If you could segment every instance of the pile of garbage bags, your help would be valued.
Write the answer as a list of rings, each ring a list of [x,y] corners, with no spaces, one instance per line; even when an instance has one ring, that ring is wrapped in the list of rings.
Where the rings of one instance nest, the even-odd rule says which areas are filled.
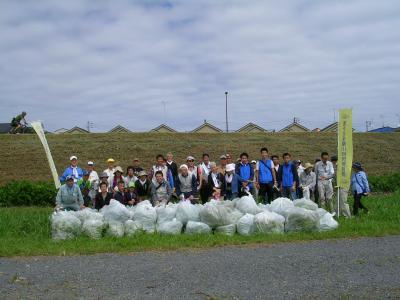
[[[286,198],[279,198],[266,205],[256,203],[252,196],[245,196],[231,201],[218,201],[212,200],[203,205],[199,204],[192,204],[188,200],[155,207],[147,200],[141,202],[135,206],[125,206],[115,200],[111,200],[109,205],[105,206],[99,211],[88,208],[78,211],[62,211],[54,212],[51,217],[52,235],[53,239],[60,240],[74,238],[80,235],[85,235],[93,239],[99,239],[105,235],[118,237],[127,236],[133,236],[138,233],[182,234],[207,234],[216,233],[231,236],[236,233],[247,236],[254,234],[282,234],[286,232],[309,232],[335,230],[339,225],[330,213],[319,207],[309,199],[300,199],[293,201]]]

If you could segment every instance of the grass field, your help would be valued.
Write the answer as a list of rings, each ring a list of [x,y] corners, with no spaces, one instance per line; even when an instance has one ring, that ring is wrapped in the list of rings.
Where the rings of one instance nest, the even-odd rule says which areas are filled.
[[[379,236],[400,234],[400,192],[388,195],[378,195],[367,198],[364,204],[370,209],[370,214],[347,220],[341,218],[339,228],[335,231],[320,233],[295,233],[280,235],[257,235],[246,237],[237,235],[230,237],[215,234],[191,236],[187,235],[171,236],[155,234],[141,234],[131,238],[127,237],[119,238],[105,237],[99,240],[91,240],[83,236],[73,240],[61,241],[52,241],[49,217],[52,212],[52,208],[39,208],[35,207],[19,208],[0,208],[0,256],[62,255],[89,254],[108,252],[131,252],[147,250],[163,251],[190,248],[200,248],[230,245],[251,245],[263,243],[269,243],[339,238],[354,238],[366,236]]]
[[[259,149],[263,146],[267,146],[272,154],[281,154],[287,151],[292,153],[295,158],[312,162],[320,155],[321,151],[327,151],[335,155],[337,141],[335,133],[284,133],[250,134],[240,133],[218,134],[198,134],[176,133],[172,134],[154,133],[121,133],[117,134],[75,134],[47,135],[48,141],[59,174],[67,166],[69,157],[73,154],[77,155],[82,166],[89,160],[96,161],[98,171],[106,168],[105,160],[112,156],[124,169],[129,165],[134,157],[139,157],[142,161],[142,165],[147,169],[152,165],[156,154],[171,151],[175,154],[177,163],[182,163],[189,154],[194,155],[198,160],[203,152],[209,153],[212,160],[216,160],[222,153],[229,152],[235,157],[243,151],[249,152],[251,160],[259,158]],[[0,185],[15,179],[40,180],[52,180],[46,158],[38,137],[34,135],[0,135]],[[354,133],[354,158],[364,163],[369,175],[388,174],[400,170],[400,133],[385,134],[373,133]]]

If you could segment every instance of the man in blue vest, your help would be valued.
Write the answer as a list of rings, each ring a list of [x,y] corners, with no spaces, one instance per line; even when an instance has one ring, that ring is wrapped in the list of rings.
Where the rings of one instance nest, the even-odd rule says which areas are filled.
[[[279,167],[278,176],[280,184],[280,189],[283,197],[290,198],[291,200],[295,200],[297,198],[296,191],[298,179],[298,173],[296,167],[291,160],[291,155],[288,153],[284,153],[283,156],[284,163]]]
[[[271,203],[273,199],[273,188],[277,186],[277,182],[276,175],[273,162],[269,157],[268,149],[264,146],[260,151],[261,155],[261,159],[257,162],[256,167],[256,183],[259,190],[258,194],[264,204],[265,202]]]
[[[249,164],[248,159],[248,155],[246,152],[242,152],[240,156],[240,162],[236,165],[235,172],[238,175],[239,179],[239,189],[240,187],[239,195],[240,197],[244,195],[250,194],[250,196],[253,192],[253,185],[254,171],[251,165]]]
[[[74,181],[75,183],[83,177],[83,170],[79,167],[78,166],[78,161],[76,156],[74,155],[70,157],[70,166],[66,168],[62,175],[59,177],[61,183],[65,183],[68,176],[73,176]]]

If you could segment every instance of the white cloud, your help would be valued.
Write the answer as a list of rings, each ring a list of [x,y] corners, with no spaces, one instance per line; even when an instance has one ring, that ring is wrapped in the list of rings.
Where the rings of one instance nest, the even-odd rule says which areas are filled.
[[[400,73],[400,40],[399,25],[400,2],[392,0],[382,2],[364,1],[287,1],[280,3],[273,1],[175,1],[168,5],[143,2],[132,3],[127,1],[107,2],[63,1],[32,2],[4,1],[0,2],[0,101],[2,108],[0,117],[4,122],[23,109],[29,112],[29,119],[41,119],[51,131],[61,127],[84,126],[89,119],[95,123],[95,130],[105,131],[120,123],[133,130],[150,129],[165,121],[172,127],[183,131],[195,128],[205,119],[212,121],[219,127],[224,128],[224,91],[229,90],[229,108],[230,128],[235,129],[250,121],[256,122],[268,129],[281,129],[296,115],[310,128],[323,127],[333,120],[333,108],[354,107],[355,128],[363,130],[366,120],[384,115],[389,125],[397,125],[396,113],[400,113],[398,80]],[[166,102],[167,113],[164,117],[162,101]]]

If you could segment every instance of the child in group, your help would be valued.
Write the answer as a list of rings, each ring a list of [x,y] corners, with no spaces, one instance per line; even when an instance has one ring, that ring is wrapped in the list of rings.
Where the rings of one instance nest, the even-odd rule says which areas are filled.
[[[353,163],[352,168],[354,171],[351,178],[351,185],[354,198],[353,213],[356,217],[358,214],[358,208],[362,209],[367,213],[369,212],[367,208],[361,203],[361,200],[363,196],[368,196],[370,189],[367,177],[365,172],[364,171],[360,162],[357,162]]]

